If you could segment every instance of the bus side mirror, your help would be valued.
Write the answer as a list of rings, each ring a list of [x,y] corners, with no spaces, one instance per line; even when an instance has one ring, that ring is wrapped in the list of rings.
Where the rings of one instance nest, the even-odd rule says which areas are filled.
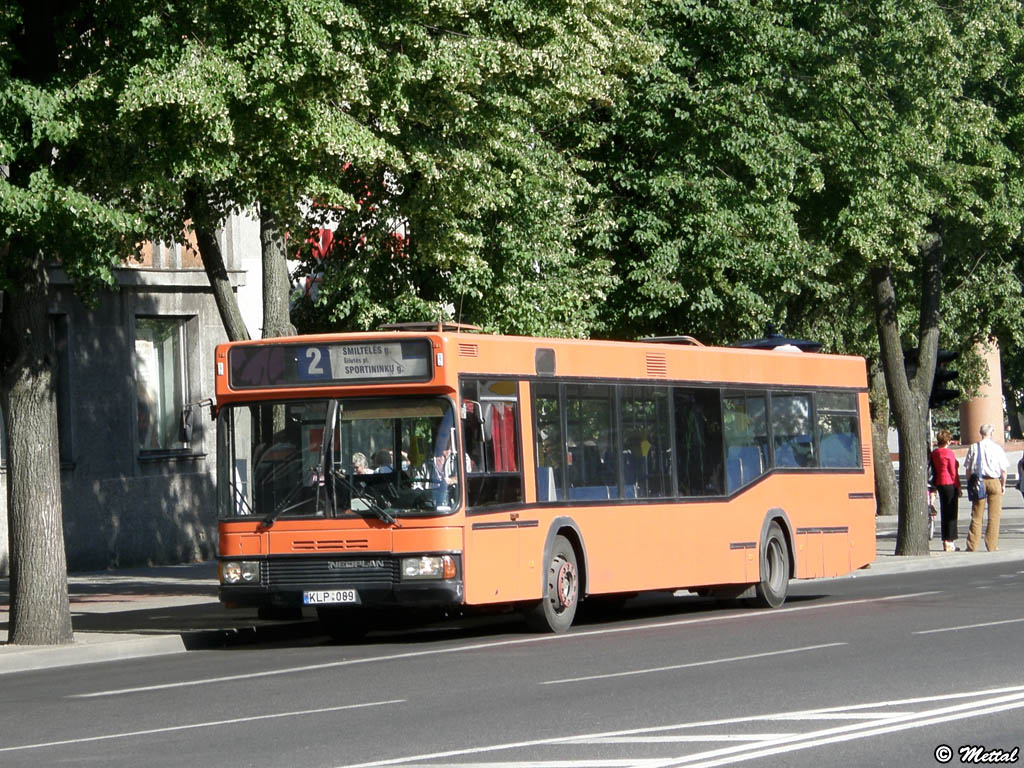
[[[194,415],[195,409],[204,405],[210,407],[210,418],[216,421],[216,406],[213,398],[208,398],[197,402],[186,404],[182,407],[180,421],[180,440],[185,443],[189,443],[192,441],[194,432]]]
[[[180,437],[182,442],[189,443],[192,441],[194,425],[193,424],[194,420],[193,409],[191,405],[187,405],[182,408],[181,417],[181,422]]]

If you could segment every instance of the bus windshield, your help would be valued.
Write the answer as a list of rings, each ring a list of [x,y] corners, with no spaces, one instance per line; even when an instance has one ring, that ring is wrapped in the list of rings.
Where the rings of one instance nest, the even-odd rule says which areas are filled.
[[[454,411],[451,401],[438,397],[406,397],[400,398],[322,399],[242,404],[222,408],[218,417],[218,514],[222,518],[260,518],[269,526],[277,519],[356,516],[375,517],[394,525],[401,516],[451,513],[460,499]]]

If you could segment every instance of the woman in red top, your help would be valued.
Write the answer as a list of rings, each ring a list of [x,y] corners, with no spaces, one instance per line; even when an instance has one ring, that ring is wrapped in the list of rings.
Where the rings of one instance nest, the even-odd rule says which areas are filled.
[[[950,430],[942,429],[937,433],[937,446],[933,451],[930,458],[934,476],[934,483],[940,499],[941,529],[945,551],[956,551],[958,498],[962,494],[959,479],[959,463],[952,450],[947,447],[951,439]]]

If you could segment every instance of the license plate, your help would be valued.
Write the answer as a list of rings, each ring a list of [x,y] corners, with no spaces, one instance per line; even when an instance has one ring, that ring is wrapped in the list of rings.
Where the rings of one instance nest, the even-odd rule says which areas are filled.
[[[304,591],[303,595],[303,602],[307,605],[332,604],[342,603],[355,604],[360,603],[358,592],[353,589],[334,589],[330,590]]]

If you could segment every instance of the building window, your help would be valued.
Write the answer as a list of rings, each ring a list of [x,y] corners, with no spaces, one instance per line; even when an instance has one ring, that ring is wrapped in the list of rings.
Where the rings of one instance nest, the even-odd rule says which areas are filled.
[[[137,419],[139,443],[141,451],[165,451],[186,448],[182,439],[181,420],[182,409],[186,399],[185,387],[186,377],[184,350],[185,346],[185,320],[177,318],[160,318],[138,317],[136,321],[135,354],[135,366],[137,397]]]

